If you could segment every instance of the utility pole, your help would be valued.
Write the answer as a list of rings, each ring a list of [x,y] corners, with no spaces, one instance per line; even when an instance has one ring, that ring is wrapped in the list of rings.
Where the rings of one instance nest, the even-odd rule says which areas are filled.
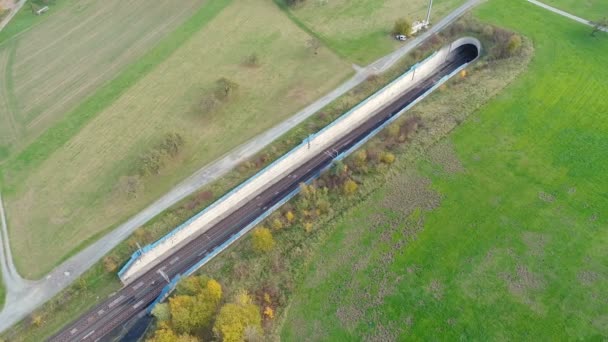
[[[430,0],[427,14],[426,21],[426,25],[429,25],[430,23],[431,9],[432,11],[433,0]]]
[[[138,248],[138,251],[141,252],[139,253],[143,255],[143,250],[140,244],[138,244],[140,243],[136,241],[136,244]]]

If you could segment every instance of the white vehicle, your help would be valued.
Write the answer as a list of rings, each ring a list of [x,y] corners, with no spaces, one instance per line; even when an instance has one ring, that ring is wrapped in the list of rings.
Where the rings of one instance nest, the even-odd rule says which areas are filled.
[[[399,40],[400,41],[406,41],[407,39],[408,38],[404,35],[395,35],[395,39]]]

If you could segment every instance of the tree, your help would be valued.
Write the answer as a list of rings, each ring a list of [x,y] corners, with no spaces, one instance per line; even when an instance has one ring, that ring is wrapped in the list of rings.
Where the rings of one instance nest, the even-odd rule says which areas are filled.
[[[314,55],[317,55],[319,50],[322,45],[320,41],[316,38],[312,37],[314,38],[310,38],[307,42],[307,46],[312,50]]]
[[[171,314],[169,306],[169,304],[165,303],[158,303],[153,309],[151,313],[159,322],[163,322],[168,321],[171,319]]]
[[[196,324],[193,311],[195,306],[194,296],[183,295],[179,295],[170,298],[169,303],[171,315],[171,321],[172,325],[176,331],[181,332],[190,332],[195,328]]]
[[[349,179],[345,181],[343,185],[343,192],[348,196],[354,195],[357,191],[358,187],[357,183],[351,179]]]
[[[222,294],[221,285],[216,281],[212,279],[209,280],[205,277],[191,277],[186,279],[185,284],[180,287],[180,291],[188,291],[194,295],[178,295],[169,299],[169,303],[172,327],[179,333],[190,333],[198,329],[208,327],[218,309]],[[200,286],[200,283],[206,281],[204,286]]]
[[[268,228],[261,227],[254,230],[252,234],[252,247],[255,252],[262,253],[268,252],[272,250],[275,244],[275,242],[271,232]]]
[[[515,34],[510,37],[508,42],[507,45],[507,53],[510,57],[511,56],[515,55],[521,48],[522,44],[522,40],[520,36],[516,34]]]
[[[397,35],[401,35],[410,36],[412,33],[412,26],[411,22],[407,19],[406,18],[403,18],[396,20],[393,30],[393,34]]]
[[[198,295],[202,290],[208,278],[203,276],[193,276],[182,279],[177,286],[177,294],[181,295],[194,296]]]
[[[591,22],[592,26],[593,24],[593,29],[591,33],[591,36],[595,37],[596,33],[601,32],[599,31],[604,31],[608,29],[608,18],[605,17],[597,21]]]
[[[170,327],[163,323],[159,327],[156,331],[152,339],[148,339],[147,342],[195,342],[199,340],[197,338],[189,335],[177,335]]]
[[[243,341],[245,336],[245,331],[248,330],[248,335],[254,332],[261,333],[261,317],[259,309],[256,305],[251,303],[251,299],[246,292],[241,292],[235,299],[234,303],[228,303],[222,307],[218,315],[215,323],[213,329],[214,334],[225,342],[234,342]]]
[[[210,299],[208,300],[213,300],[217,303],[219,303],[222,297],[223,293],[221,285],[216,281],[216,280],[212,279],[207,282],[207,285],[205,291],[205,295]]]
[[[225,101],[234,95],[238,89],[239,85],[235,82],[227,78],[223,77],[216,81],[216,85],[215,96],[219,101]]]
[[[170,156],[173,157],[177,156],[181,148],[184,144],[184,139],[180,134],[176,133],[167,133],[164,138],[163,141],[159,144],[159,148],[164,152]]]

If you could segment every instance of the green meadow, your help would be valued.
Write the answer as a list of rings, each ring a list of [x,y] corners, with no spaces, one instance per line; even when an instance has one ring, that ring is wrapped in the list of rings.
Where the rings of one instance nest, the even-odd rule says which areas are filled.
[[[337,221],[334,234],[320,249],[291,304],[281,334],[282,340],[291,341],[307,335],[310,340],[358,340],[364,337],[379,340],[582,340],[601,340],[608,336],[608,232],[607,228],[608,190],[608,138],[608,36],[591,37],[589,28],[522,1],[494,0],[484,4],[474,12],[478,18],[519,32],[532,40],[536,52],[527,71],[498,96],[460,125],[447,140],[428,151],[428,157],[402,174],[397,175]]]

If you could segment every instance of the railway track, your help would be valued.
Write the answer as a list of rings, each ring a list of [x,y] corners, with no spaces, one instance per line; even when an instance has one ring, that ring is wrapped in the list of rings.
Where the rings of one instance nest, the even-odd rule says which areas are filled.
[[[176,276],[182,274],[195,265],[215,248],[229,239],[297,188],[300,184],[313,178],[322,170],[331,165],[335,156],[350,149],[376,129],[434,86],[442,78],[477,57],[477,51],[463,45],[452,52],[450,56],[435,72],[379,111],[368,120],[354,129],[347,135],[339,139],[329,148],[310,159],[297,169],[265,190],[253,200],[246,203],[211,228],[168,256],[156,266],[117,292],[51,337],[48,341],[98,341],[115,329],[143,311],[156,299],[167,284],[167,278],[172,279]]]

